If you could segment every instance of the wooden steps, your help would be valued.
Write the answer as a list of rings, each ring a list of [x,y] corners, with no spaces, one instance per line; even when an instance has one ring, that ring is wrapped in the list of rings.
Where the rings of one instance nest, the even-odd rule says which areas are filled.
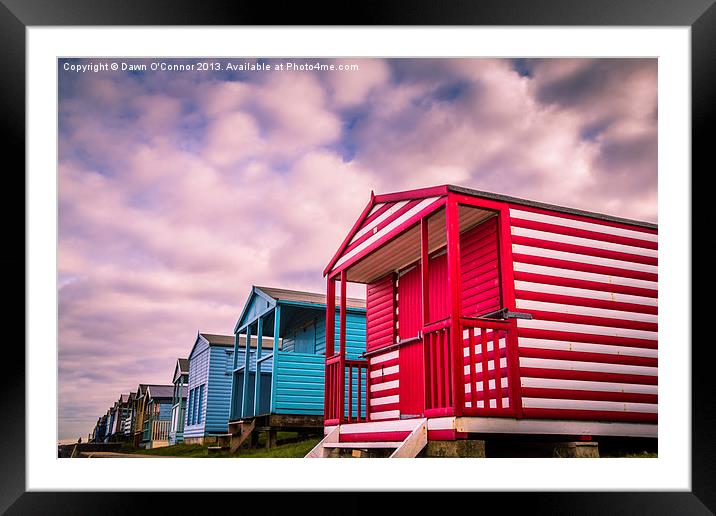
[[[352,442],[340,441],[341,427],[336,425],[306,456],[306,458],[327,458],[333,456],[340,456],[340,450],[379,450],[394,449],[389,458],[415,458],[427,444],[427,419],[419,419],[409,428],[410,432],[403,441],[386,441]],[[354,452],[353,457],[364,456]]]
[[[230,427],[231,434],[230,449],[231,453],[236,452],[243,443],[250,437],[256,426],[256,419],[250,419],[248,420],[242,420],[232,423]]]

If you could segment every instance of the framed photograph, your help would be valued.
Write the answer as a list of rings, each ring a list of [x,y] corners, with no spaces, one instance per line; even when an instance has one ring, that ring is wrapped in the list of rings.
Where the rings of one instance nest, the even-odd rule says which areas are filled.
[[[8,151],[25,171],[25,366],[6,371],[5,392],[21,410],[6,413],[5,469],[19,472],[5,482],[1,507],[12,513],[51,511],[59,498],[68,513],[110,509],[129,491],[352,491],[358,505],[373,491],[440,491],[521,492],[514,503],[566,513],[579,503],[592,512],[714,511],[713,406],[708,397],[705,351],[692,345],[691,270],[691,163],[705,152],[704,128],[712,119],[714,7],[708,2],[648,5],[634,0],[613,11],[602,5],[519,7],[515,5],[358,9],[350,27],[284,9],[227,10],[222,16],[195,5],[115,7],[7,2],[1,9],[4,70],[2,102],[10,131]],[[316,460],[365,456],[372,460]]]

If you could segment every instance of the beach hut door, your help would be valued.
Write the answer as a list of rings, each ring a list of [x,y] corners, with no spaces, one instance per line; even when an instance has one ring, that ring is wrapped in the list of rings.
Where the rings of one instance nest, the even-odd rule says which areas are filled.
[[[422,340],[419,335],[422,328],[421,311],[421,279],[419,267],[414,266],[401,272],[397,278],[398,305],[397,332],[400,344],[399,351],[399,403],[400,419],[422,417],[424,409],[423,388],[423,355]]]

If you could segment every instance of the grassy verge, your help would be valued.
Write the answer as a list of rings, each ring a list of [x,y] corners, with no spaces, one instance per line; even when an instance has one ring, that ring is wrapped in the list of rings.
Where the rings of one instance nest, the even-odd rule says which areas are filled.
[[[230,453],[227,449],[209,453],[209,445],[197,445],[183,444],[147,450],[132,448],[128,445],[119,451],[126,453],[172,457],[206,457],[229,458],[302,458],[320,441],[319,437],[307,439],[301,439],[296,432],[279,432],[277,436],[278,447],[270,449],[265,448],[265,435],[262,431],[259,435],[258,447],[252,448],[243,447],[235,453]],[[654,447],[647,446],[643,448],[634,445],[610,446],[605,441],[603,449],[600,442],[600,457],[605,458],[654,458],[659,457]],[[518,452],[513,455],[517,457],[544,456],[550,456],[549,454],[539,455]]]
[[[226,450],[209,453],[208,448],[212,445],[182,444],[146,450],[142,449],[134,449],[122,450],[122,452],[144,455],[179,457],[188,457],[249,458],[271,457],[278,458],[302,458],[319,442],[319,438],[299,440],[296,433],[290,432],[279,432],[277,436],[277,447],[270,449],[265,448],[265,437],[260,434],[258,447],[251,449],[243,447],[233,454]]]
[[[613,458],[617,457],[626,458],[657,458],[658,454],[655,452],[642,451],[642,452],[625,453],[601,454],[600,456],[604,458]]]

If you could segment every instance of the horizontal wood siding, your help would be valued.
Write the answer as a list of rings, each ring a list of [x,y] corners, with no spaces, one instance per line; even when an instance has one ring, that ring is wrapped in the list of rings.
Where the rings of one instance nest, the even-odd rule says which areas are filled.
[[[231,370],[233,363],[233,349],[216,346],[212,346],[209,365],[209,379],[204,406],[205,418],[205,434],[222,434],[228,432],[231,385]]]
[[[172,406],[171,402],[168,402],[159,404],[159,411],[158,420],[171,420],[171,416]]]
[[[371,357],[369,370],[370,380],[370,394],[369,398],[370,408],[370,420],[376,420],[397,419],[400,414],[400,371],[399,350],[397,349],[378,354]]]
[[[189,360],[189,367],[188,392],[197,387],[208,382],[209,370],[209,346],[203,339],[199,339],[199,341],[194,348]],[[201,437],[205,435],[205,420],[203,417],[200,423],[194,424],[189,424],[189,412],[187,409],[185,417],[184,437]]]
[[[365,312],[358,313],[347,311],[346,318],[346,358],[351,359],[355,359],[360,358],[360,355],[366,351],[366,321]],[[339,342],[340,334],[340,317],[339,310],[336,310],[335,323],[335,341],[336,351],[338,351],[337,347]]]
[[[533,320],[517,320],[519,343],[518,348],[523,409],[525,417],[556,419],[562,418],[641,422],[657,422],[658,336],[657,309],[658,289],[657,233],[653,230],[513,205],[510,210],[516,301],[516,310],[533,314]]]
[[[323,355],[293,353],[280,351],[276,359],[276,371],[277,375],[274,412],[280,414],[323,415],[325,360]]]
[[[499,277],[497,227],[497,217],[493,217],[460,235],[461,277],[461,314],[465,317],[476,317],[502,308]]]
[[[316,329],[316,354],[325,355],[326,339],[326,323],[325,312],[319,318]]]
[[[316,310],[306,310],[302,317],[296,317],[293,321],[290,327],[284,329],[282,337],[282,351],[290,352],[292,351],[307,352],[300,349],[296,349],[296,342],[300,341],[304,343],[309,343],[309,347],[312,347],[315,352],[319,352],[319,331],[322,336],[321,349],[325,351],[325,311],[319,312]],[[318,330],[322,325],[324,330]]]
[[[367,295],[366,299],[367,309],[367,336],[367,349],[372,351],[395,343],[396,333],[396,299],[394,289],[395,276],[391,273],[371,284],[367,285]]]
[[[299,319],[293,327],[286,329],[282,350],[275,359],[276,391],[274,398],[274,414],[323,415],[325,363],[325,314],[312,311],[303,319]],[[348,358],[358,358],[365,350],[365,313],[348,310],[346,316],[346,353]],[[315,353],[296,353],[293,344],[294,340],[292,336],[304,326],[315,319],[315,332],[310,332],[315,339]],[[335,341],[338,346],[340,330],[340,310],[336,309]],[[262,388],[262,396],[271,390]],[[354,389],[356,395],[358,390]]]

